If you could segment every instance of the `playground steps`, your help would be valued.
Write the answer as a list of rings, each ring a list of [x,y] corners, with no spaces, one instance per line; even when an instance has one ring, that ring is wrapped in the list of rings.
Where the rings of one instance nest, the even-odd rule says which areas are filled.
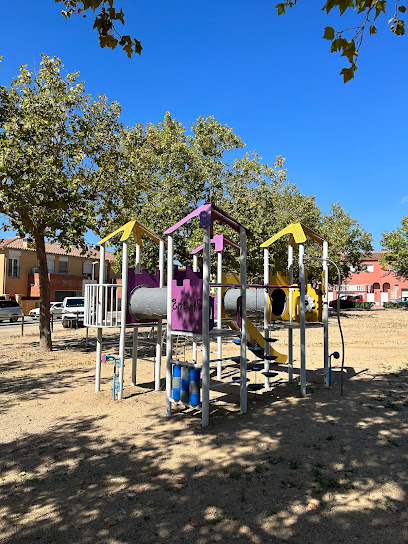
[[[247,385],[247,387],[249,390],[256,391],[260,390],[264,388],[264,385],[260,383],[251,383]]]
[[[241,340],[239,339],[236,339],[232,340],[233,343],[237,345],[240,345],[241,344]],[[247,342],[247,346],[250,346],[250,344],[248,340]]]
[[[266,341],[262,334],[252,322],[248,317],[246,321],[247,327],[247,343],[248,349],[252,346],[257,346],[263,349],[266,343],[270,344],[279,340],[275,338],[268,338]],[[270,354],[277,357],[277,362],[282,363],[286,363],[287,360],[287,356],[280,353],[270,346],[269,350]],[[236,321],[231,319],[226,321],[226,325],[231,329],[237,331],[241,330]],[[233,340],[235,344],[239,345],[241,340],[237,339]]]
[[[264,367],[264,365],[259,363],[251,363],[247,365],[247,370],[252,371],[259,371],[263,369]]]
[[[269,371],[265,371],[261,373],[266,377],[273,378],[271,377],[275,377],[280,374],[278,373],[280,372]]]
[[[241,359],[241,357],[239,356],[232,356],[234,357],[229,357],[229,360],[231,360],[236,363],[239,364]],[[249,359],[247,359],[247,362],[249,362]]]
[[[264,348],[263,348],[259,346],[248,346],[248,350],[249,350],[255,354],[256,354],[263,358],[264,356]]]
[[[265,378],[274,378],[279,375],[279,370],[274,368],[274,371],[264,371],[265,365],[265,361],[271,362],[273,364],[286,362],[287,357],[277,352],[272,347],[268,348],[272,351],[272,355],[265,355],[265,346],[278,341],[278,338],[264,338],[258,330],[248,318],[247,320],[247,333],[248,337],[247,342],[247,349],[255,355],[258,359],[252,361],[247,364],[247,372],[258,372],[263,371],[262,373]],[[249,391],[259,391],[265,388],[265,383],[252,383],[254,382],[246,384]],[[237,323],[231,320],[227,322],[228,326],[234,330],[239,330]],[[232,340],[235,345],[241,345],[241,338]],[[232,357],[231,358],[234,362],[239,363],[240,361],[240,356]],[[237,383],[239,383],[239,376],[234,380]]]

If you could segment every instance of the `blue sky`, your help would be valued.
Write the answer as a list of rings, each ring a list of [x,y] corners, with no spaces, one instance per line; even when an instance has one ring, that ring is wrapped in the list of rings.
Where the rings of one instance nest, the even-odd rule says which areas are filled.
[[[126,15],[126,31],[140,39],[144,48],[141,56],[129,60],[121,50],[100,50],[91,18],[74,17],[67,22],[60,14],[63,4],[55,4],[53,0],[21,0],[3,3],[0,24],[2,64],[0,74],[0,84],[8,85],[22,63],[38,68],[41,52],[61,58],[67,71],[80,71],[88,92],[94,95],[103,93],[123,106],[122,121],[126,124],[160,122],[167,111],[187,126],[199,116],[214,115],[218,121],[233,127],[246,144],[248,150],[256,149],[267,163],[272,164],[277,154],[287,158],[288,178],[302,193],[315,195],[322,212],[329,211],[331,203],[339,201],[345,210],[374,236],[375,249],[380,249],[381,233],[398,227],[403,216],[408,214],[408,135],[408,73],[407,69],[408,37],[394,37],[383,22],[376,36],[366,38],[360,56],[356,78],[344,86],[339,73],[346,62],[338,56],[329,53],[329,42],[322,39],[324,27],[330,24],[340,29],[350,25],[353,20],[324,15],[319,8],[324,2],[305,0],[284,16],[278,17],[272,1],[210,0],[201,3],[188,0],[124,0],[122,4]]]

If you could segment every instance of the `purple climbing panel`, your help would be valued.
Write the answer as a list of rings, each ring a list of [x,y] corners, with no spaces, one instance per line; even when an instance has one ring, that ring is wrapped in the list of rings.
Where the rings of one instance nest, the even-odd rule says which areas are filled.
[[[160,271],[156,270],[154,274],[150,274],[146,269],[142,269],[140,273],[136,274],[133,268],[129,268],[128,271],[128,290],[127,288],[128,300],[131,292],[135,287],[144,286],[155,288],[160,286]],[[127,309],[126,324],[139,323],[140,321],[131,316]],[[148,320],[144,319],[143,322],[149,322],[156,323],[158,319],[154,319]]]
[[[175,278],[172,283],[172,312],[171,319],[172,329],[176,330],[200,333],[202,332],[202,300],[203,288],[202,271],[195,273],[190,267],[186,267],[186,270],[174,270],[174,276]],[[214,298],[210,296],[210,314],[209,331],[214,327]]]

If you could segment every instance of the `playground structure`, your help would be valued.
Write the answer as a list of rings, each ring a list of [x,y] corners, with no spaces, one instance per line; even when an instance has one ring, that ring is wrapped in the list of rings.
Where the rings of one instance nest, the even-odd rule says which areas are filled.
[[[160,390],[160,371],[162,344],[162,319],[149,316],[136,319],[128,313],[128,286],[131,285],[133,290],[140,286],[152,285],[162,289],[164,285],[164,257],[165,241],[136,220],[132,220],[97,243],[100,247],[100,275],[98,284],[89,284],[85,286],[85,311],[84,322],[85,326],[97,329],[96,365],[95,378],[95,393],[100,391],[103,334],[104,329],[120,328],[119,351],[119,358],[120,362],[119,373],[116,383],[118,401],[123,397],[123,377],[125,357],[125,341],[126,327],[133,327],[132,370],[132,385],[136,385],[137,374],[138,336],[139,327],[152,326],[157,328],[155,364],[154,372],[155,390]],[[122,244],[122,284],[104,284],[104,263],[106,243],[119,233],[122,233],[120,240]],[[146,271],[141,269],[142,234],[147,236],[159,245],[159,268],[154,275],[150,276]],[[129,255],[129,239],[132,234],[135,241],[135,261],[134,268],[128,269]]]
[[[235,382],[240,384],[240,413],[247,413],[247,392],[246,323],[246,267],[247,251],[246,247],[247,229],[229,215],[213,204],[207,203],[201,206],[163,233],[168,236],[167,301],[166,396],[166,415],[171,417],[173,401],[172,390],[173,366],[189,369],[200,369],[202,373],[201,382],[201,394],[202,426],[207,426],[209,422],[210,382],[210,337],[240,336],[239,379]],[[213,227],[215,220],[226,224],[238,233],[240,238],[240,281],[242,328],[238,331],[214,328],[214,316],[215,300],[210,294],[211,254],[211,238],[213,234]],[[184,276],[173,279],[174,237],[177,230],[195,217],[199,217],[199,226],[203,232],[203,261],[201,274],[187,267]],[[180,334],[191,337],[193,341],[201,340],[202,348],[202,364],[176,361],[172,360],[172,338]],[[214,287],[223,287],[215,283]]]
[[[133,327],[132,384],[136,385],[136,376],[139,327],[157,326],[155,369],[155,390],[160,390],[160,367],[162,347],[162,323],[166,318],[166,415],[171,416],[174,402],[201,408],[202,426],[209,424],[210,390],[222,386],[239,385],[241,414],[247,412],[247,391],[270,387],[270,379],[276,375],[277,366],[271,370],[271,365],[286,365],[289,381],[293,381],[293,330],[300,329],[300,387],[302,396],[306,395],[306,328],[312,326],[324,327],[324,382],[327,388],[330,384],[328,345],[328,332],[327,267],[328,243],[316,233],[299,223],[293,223],[262,244],[264,251],[264,283],[248,285],[246,279],[247,270],[246,228],[214,204],[206,203],[167,230],[167,288],[164,279],[164,241],[136,221],[131,221],[99,242],[102,260],[106,242],[120,232],[123,245],[122,270],[122,285],[104,285],[102,276],[98,285],[87,285],[85,324],[98,329],[96,357],[95,392],[100,390],[102,332],[105,327],[120,327],[119,356],[120,365],[117,381],[117,398],[122,399],[125,337],[126,327]],[[174,267],[174,237],[179,229],[194,218],[199,218],[199,225],[203,233],[203,244],[191,252],[194,265],[183,270]],[[323,246],[323,273],[322,288],[317,292],[305,283],[304,250],[307,237]],[[277,239],[289,234],[288,255],[288,273],[271,275],[269,268],[269,248]],[[159,244],[159,268],[153,275],[141,269],[140,252],[142,247],[141,234],[145,234]],[[228,245],[239,252],[240,274],[222,271],[223,251]],[[281,354],[272,347],[271,331],[276,327],[288,329],[288,355]],[[192,346],[192,357],[173,357],[174,343],[181,338],[189,339]],[[239,337],[234,342],[239,344],[239,356],[222,358],[222,340],[229,337]],[[239,245],[223,234],[213,235],[214,221],[220,222],[239,234]],[[232,362],[239,367],[239,374],[229,382],[221,381],[224,361]],[[128,270],[128,240],[132,232],[136,243],[135,267]],[[247,370],[263,370],[264,384],[247,384]],[[217,282],[211,283],[211,246],[212,242],[217,256]],[[293,284],[294,249],[299,253],[299,284]],[[251,321],[250,315],[263,315],[263,332]],[[210,339],[217,339],[217,357],[211,360]],[[248,362],[247,349],[260,359]],[[198,269],[198,255],[202,251],[202,269]],[[216,376],[211,383],[211,369],[216,367]],[[201,360],[196,356],[201,343]]]
[[[293,291],[289,289],[289,304],[290,312],[288,321],[282,321],[288,329],[288,373],[289,381],[293,381],[293,330],[299,327],[300,335],[300,381],[301,395],[306,396],[306,326],[322,326],[324,333],[324,386],[329,387],[329,355],[328,332],[328,242],[315,232],[300,223],[292,223],[260,245],[264,250],[264,282],[269,276],[269,247],[282,236],[289,235],[288,252],[288,262],[289,284],[293,283],[293,273],[294,249],[298,248],[299,272],[299,313],[293,313],[294,302]],[[317,321],[316,313],[312,313],[308,322],[306,319],[306,311],[307,289],[313,291],[306,285],[306,278],[304,261],[305,255],[305,244],[308,237],[322,246],[322,290],[318,315],[322,321]],[[264,325],[265,340],[269,334],[269,323],[267,306],[270,302],[268,296],[267,290],[265,290]],[[309,297],[313,297],[310,292]]]

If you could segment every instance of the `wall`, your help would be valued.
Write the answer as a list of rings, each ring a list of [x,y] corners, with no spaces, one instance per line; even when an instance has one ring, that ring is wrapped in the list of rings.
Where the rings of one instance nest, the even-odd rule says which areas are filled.
[[[50,282],[50,301],[55,301],[55,291],[82,291],[82,283],[85,278],[81,275],[76,276],[72,275],[60,274],[49,274]],[[31,297],[40,297],[39,282],[39,274],[35,273],[30,275],[29,280],[32,285],[31,287],[30,294]]]
[[[26,297],[29,293],[28,275],[30,274],[33,267],[37,267],[37,261],[36,254],[32,252],[22,251],[13,251],[11,255],[15,255],[19,253],[20,263],[20,267],[19,278],[8,277],[8,269],[6,272],[6,293],[13,295],[17,294],[21,294]],[[7,259],[11,252],[6,251]]]
[[[4,254],[0,254],[0,294],[5,294],[4,290],[5,284],[4,286],[4,281],[5,263],[5,256]]]
[[[0,294],[10,294],[13,298],[16,294],[20,294],[26,297],[39,297],[39,277],[38,273],[32,273],[32,268],[38,268],[37,257],[35,252],[22,249],[11,249],[5,248],[5,254],[0,254]],[[54,273],[50,273],[50,301],[55,300],[55,291],[77,291],[82,292],[83,280],[90,277],[83,274],[83,264],[87,259],[83,257],[64,256],[60,255],[47,253],[47,257],[54,262]],[[8,270],[6,270],[6,284],[5,293],[3,293],[4,280],[5,258],[9,259],[10,253],[20,260],[20,269],[19,278],[8,277]],[[111,267],[111,263],[108,261],[107,266],[106,282],[110,283],[112,279],[119,277],[121,275],[113,272]],[[59,261],[67,259],[68,265],[68,274],[59,274]],[[95,268],[95,275],[99,270],[99,264]]]
[[[400,280],[393,274],[382,269],[379,261],[371,261],[367,260],[362,263],[366,265],[373,265],[374,269],[373,272],[368,272],[364,271],[350,275],[352,276],[346,281],[350,285],[354,284],[358,285],[367,284],[371,287],[376,283],[380,284],[380,289],[375,289],[373,293],[358,293],[364,295],[366,301],[372,301],[379,305],[386,300],[392,300],[401,296],[401,289],[408,289],[408,280]],[[388,283],[390,284],[390,289],[387,297],[384,291],[384,284]]]

